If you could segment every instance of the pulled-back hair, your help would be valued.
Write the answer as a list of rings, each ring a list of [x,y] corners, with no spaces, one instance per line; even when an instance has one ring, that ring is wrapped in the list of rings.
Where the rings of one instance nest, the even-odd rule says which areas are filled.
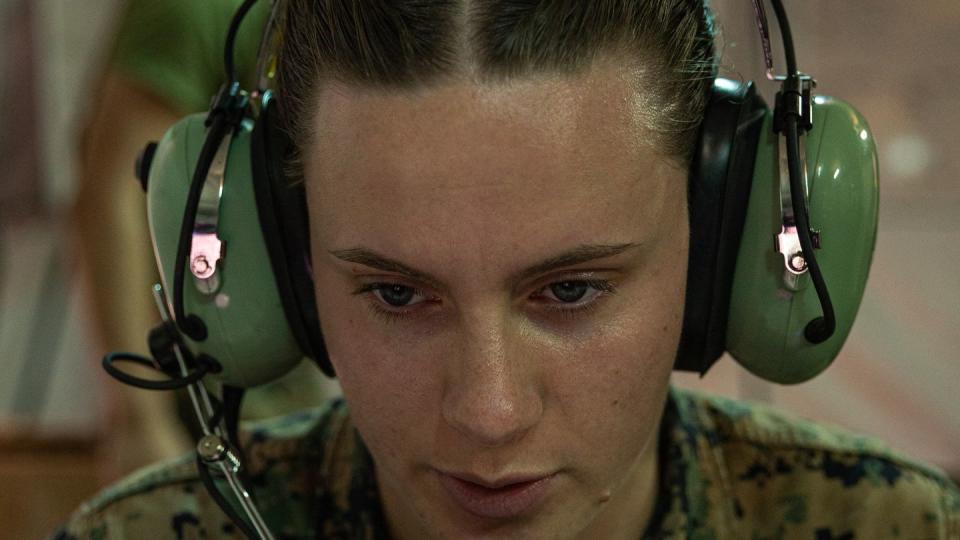
[[[281,125],[300,148],[310,140],[311,106],[323,81],[334,81],[374,88],[403,90],[422,87],[465,76],[483,83],[541,74],[576,74],[587,70],[598,55],[611,53],[627,59],[635,59],[644,71],[642,90],[654,110],[648,112],[648,126],[658,138],[660,150],[684,164],[689,162],[716,69],[712,19],[705,0],[393,0],[389,1],[287,0],[283,24],[283,39],[277,75]]]

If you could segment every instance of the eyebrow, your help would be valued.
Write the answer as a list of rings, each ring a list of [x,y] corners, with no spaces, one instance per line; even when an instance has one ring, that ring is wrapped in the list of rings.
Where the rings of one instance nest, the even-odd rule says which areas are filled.
[[[535,276],[554,270],[599,259],[608,258],[640,246],[638,243],[624,243],[622,244],[587,244],[578,246],[572,249],[547,259],[521,271],[512,277],[513,283],[518,283]],[[348,249],[328,251],[331,255],[343,261],[363,265],[371,268],[403,275],[411,279],[423,282],[434,288],[442,288],[441,281],[428,273],[418,270],[398,261],[384,256],[366,248],[357,247]]]

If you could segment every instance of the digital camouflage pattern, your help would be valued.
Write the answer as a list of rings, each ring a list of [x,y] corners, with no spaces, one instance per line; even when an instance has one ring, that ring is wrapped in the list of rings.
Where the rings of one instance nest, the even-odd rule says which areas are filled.
[[[816,540],[900,538],[909,539],[960,539],[960,491],[939,471],[897,455],[876,441],[792,417],[765,407],[672,388],[661,428],[660,460],[661,490],[645,538],[732,539],[798,538]],[[342,401],[333,401],[324,408],[257,425],[246,437],[248,480],[264,518],[278,539],[309,538],[387,538],[387,530],[380,506],[372,461],[349,421],[348,409]],[[197,475],[192,455],[173,463],[152,467],[135,474],[83,505],[56,538],[60,539],[171,538],[243,538],[208,495]]]

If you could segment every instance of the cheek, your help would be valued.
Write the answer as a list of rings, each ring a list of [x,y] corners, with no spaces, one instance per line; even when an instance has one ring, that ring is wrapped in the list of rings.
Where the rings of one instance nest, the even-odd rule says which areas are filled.
[[[679,310],[665,309],[656,314],[645,312],[642,317],[627,317],[608,327],[580,345],[570,361],[564,363],[564,373],[556,374],[551,385],[555,390],[556,403],[570,424],[582,427],[585,442],[592,445],[597,441],[612,441],[602,449],[594,447],[596,451],[628,456],[638,451],[656,428],[675,358],[679,333]]]
[[[383,323],[371,316],[361,300],[345,291],[335,281],[325,280],[321,269],[317,277],[317,285],[318,307],[324,336],[332,364],[351,410],[351,419],[373,453],[397,454],[400,449],[422,447],[413,444],[413,439],[428,437],[423,428],[436,424],[438,407],[429,405],[438,401],[439,391],[437,387],[443,379],[438,374],[429,372],[431,364],[418,357],[408,345],[387,337],[393,334],[382,332]]]
[[[597,464],[605,464],[614,475],[638,455],[656,433],[676,355],[682,323],[686,277],[686,227],[679,227],[675,239],[659,246],[653,259],[659,263],[643,276],[635,291],[629,293],[630,303],[598,331],[569,351],[557,365],[563,367],[551,375],[557,405],[567,424],[573,427]]]

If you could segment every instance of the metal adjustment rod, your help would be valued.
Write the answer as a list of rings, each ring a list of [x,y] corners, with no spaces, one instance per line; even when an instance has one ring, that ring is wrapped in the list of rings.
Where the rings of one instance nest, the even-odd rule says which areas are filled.
[[[237,474],[241,467],[241,462],[236,453],[230,447],[225,434],[226,430],[222,417],[215,424],[212,420],[217,418],[208,392],[202,381],[198,380],[187,387],[194,410],[204,435],[197,444],[197,452],[204,464],[224,477],[256,533],[264,540],[274,540],[273,536],[253,502],[250,495],[243,486]],[[164,323],[172,323],[161,284],[155,284],[152,290],[157,307]],[[174,342],[173,349],[181,375],[187,377],[188,371],[179,343]]]

